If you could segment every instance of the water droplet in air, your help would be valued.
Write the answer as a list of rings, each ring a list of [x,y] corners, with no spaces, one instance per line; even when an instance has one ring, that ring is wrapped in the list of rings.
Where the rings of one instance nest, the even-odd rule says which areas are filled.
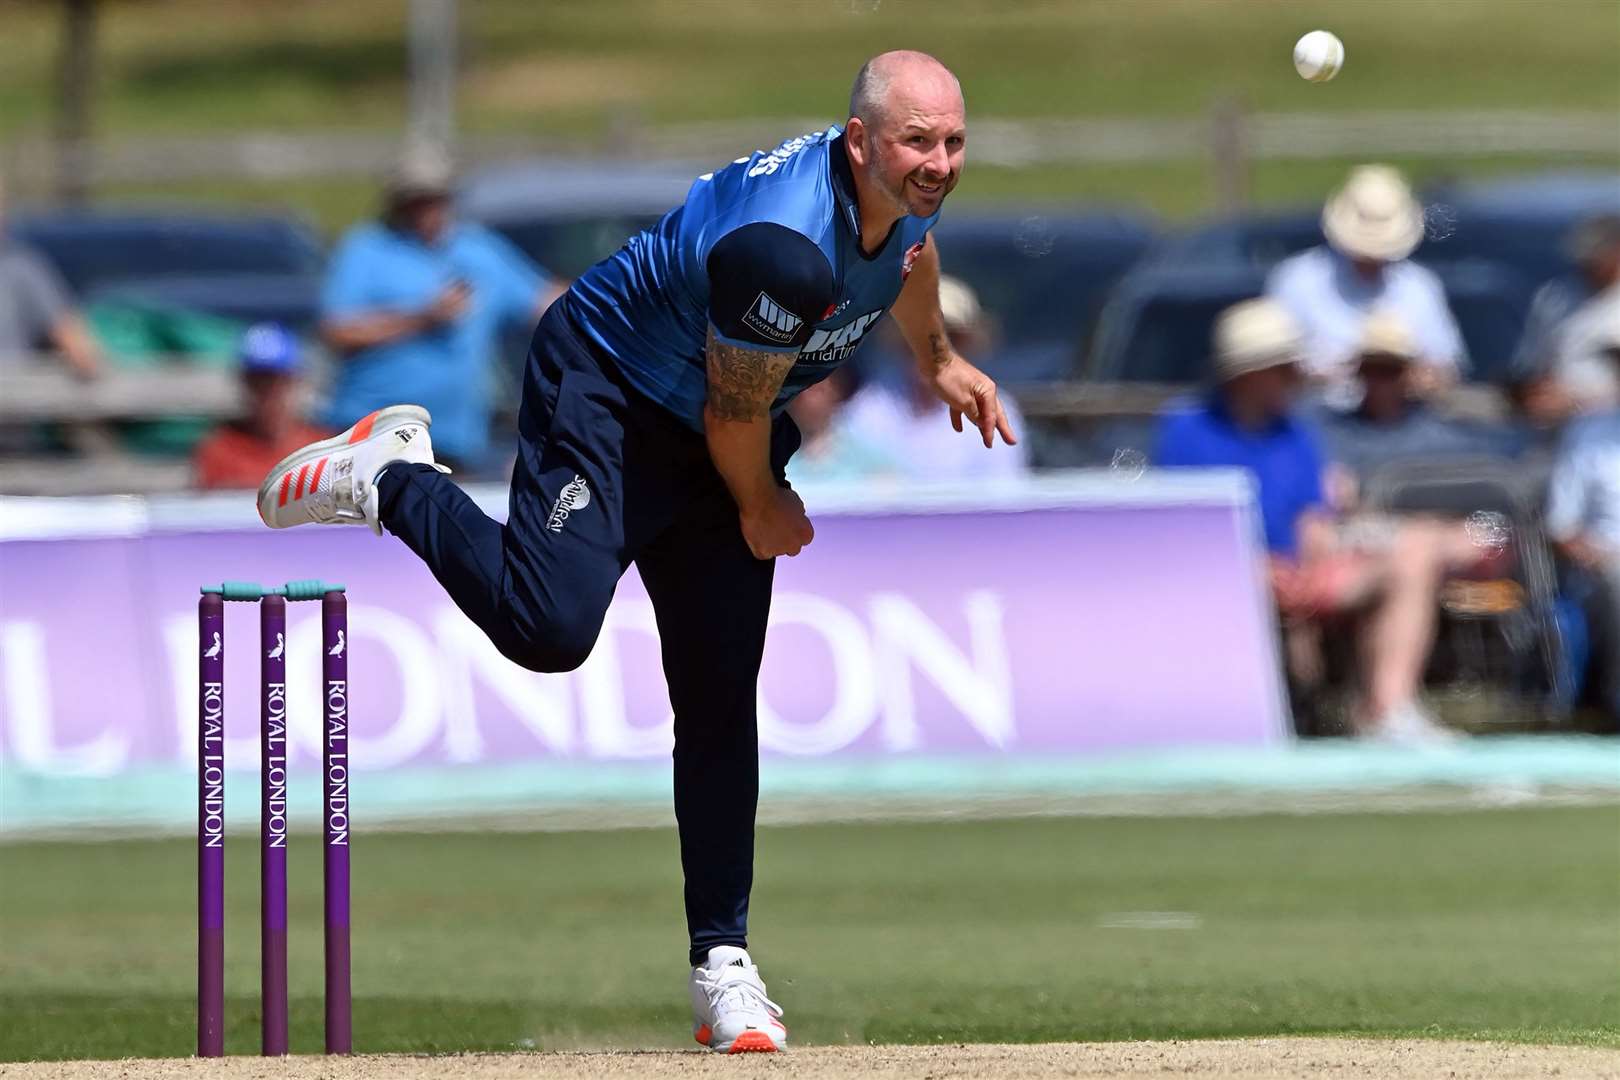
[[[1457,226],[1457,214],[1454,207],[1439,203],[1426,206],[1423,214],[1425,238],[1430,242],[1439,242],[1447,240],[1455,234]]]
[[[1051,253],[1055,246],[1056,236],[1050,222],[1044,217],[1037,214],[1022,219],[1015,233],[1014,242],[1020,252],[1027,257],[1040,258]]]
[[[1116,478],[1129,482],[1139,479],[1147,468],[1147,459],[1145,454],[1134,449],[1122,448],[1114,452],[1110,467]]]
[[[1512,539],[1512,525],[1507,516],[1499,512],[1482,510],[1475,512],[1468,517],[1464,526],[1466,533],[1473,544],[1487,553],[1493,555],[1505,550]]]

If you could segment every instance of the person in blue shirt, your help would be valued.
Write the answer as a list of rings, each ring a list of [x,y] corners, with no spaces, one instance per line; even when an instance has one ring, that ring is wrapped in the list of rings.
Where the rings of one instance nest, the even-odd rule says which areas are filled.
[[[572,670],[591,652],[619,577],[634,562],[654,607],[674,717],[674,793],[683,868],[695,1037],[715,1051],[774,1050],[786,1045],[787,1031],[746,949],[758,781],[757,686],[776,556],[798,554],[814,537],[804,506],[784,480],[784,465],[800,441],[786,403],[844,363],[885,313],[894,317],[923,374],[961,432],[965,417],[984,446],[1015,442],[992,381],[951,348],[938,301],[939,257],[928,234],[965,161],[965,113],[959,82],[938,60],[917,52],[892,52],[864,64],[853,85],[849,120],[749,155],[695,180],[684,203],[582,276],[539,322],[528,358],[507,523],[492,521],[436,467],[426,411],[411,404],[382,409],[336,439],[312,445],[276,466],[260,490],[259,513],[272,528],[315,522],[360,523],[395,534],[423,559],[459,606],[512,661],[536,671]]]
[[[1405,743],[1429,743],[1451,738],[1418,704],[1418,693],[1435,632],[1439,586],[1446,572],[1474,564],[1478,553],[1458,548],[1458,530],[1423,519],[1338,524],[1324,488],[1325,459],[1316,434],[1292,412],[1300,385],[1301,331],[1286,309],[1271,299],[1241,302],[1223,313],[1216,324],[1215,347],[1218,386],[1201,401],[1173,407],[1161,420],[1154,463],[1171,467],[1242,467],[1254,477],[1269,560],[1269,576],[1293,657],[1307,654],[1323,619],[1350,616],[1361,647],[1360,692],[1352,712],[1353,729],[1360,735]]]
[[[483,464],[489,448],[492,364],[500,328],[511,323],[531,326],[560,292],[562,287],[501,236],[478,225],[453,219],[450,202],[451,170],[447,159],[425,146],[408,151],[388,181],[382,218],[350,230],[334,252],[321,299],[320,337],[340,362],[322,419],[333,429],[346,428],[360,417],[404,398],[428,408],[434,420],[434,435],[441,458],[475,470]]]

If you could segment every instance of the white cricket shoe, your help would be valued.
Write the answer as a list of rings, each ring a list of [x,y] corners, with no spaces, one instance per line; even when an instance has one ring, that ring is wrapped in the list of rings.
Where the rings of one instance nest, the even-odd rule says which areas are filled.
[[[714,1051],[733,1054],[747,1052],[774,1052],[787,1048],[788,1032],[781,1020],[783,1009],[769,999],[757,969],[746,950],[731,946],[718,946],[711,949],[704,965],[693,969],[690,980],[690,989],[694,1013],[694,1036],[697,1042]]]
[[[1456,745],[1466,737],[1439,723],[1426,709],[1414,702],[1408,702],[1392,709],[1382,717],[1369,735],[1370,739],[1392,745],[1431,748]]]
[[[380,536],[375,479],[385,466],[396,461],[428,464],[446,474],[451,470],[434,462],[429,431],[431,420],[428,410],[416,405],[398,405],[375,411],[338,436],[310,444],[282,460],[270,472],[258,492],[258,511],[264,523],[275,529],[310,523],[335,524],[365,524]]]

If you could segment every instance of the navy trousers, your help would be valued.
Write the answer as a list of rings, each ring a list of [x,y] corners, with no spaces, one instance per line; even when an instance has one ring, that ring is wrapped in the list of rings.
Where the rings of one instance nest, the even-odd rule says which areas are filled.
[[[424,465],[391,464],[379,479],[380,521],[422,558],[457,605],[509,659],[533,671],[568,671],[583,663],[594,645],[619,578],[635,562],[654,608],[674,717],[674,796],[683,868],[691,964],[700,964],[713,945],[745,946],[758,786],[756,688],[769,608],[774,561],[754,559],[741,534],[736,506],[711,460],[703,437],[633,390],[577,330],[564,297],[543,316],[532,341],[519,418],[520,447],[512,481],[508,521],[503,525],[485,515],[449,478]],[[773,424],[771,457],[778,478],[798,443],[798,431],[785,416]]]

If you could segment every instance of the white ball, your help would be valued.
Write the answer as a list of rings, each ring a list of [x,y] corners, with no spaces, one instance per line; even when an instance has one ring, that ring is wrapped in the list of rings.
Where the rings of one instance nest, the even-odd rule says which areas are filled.
[[[1345,51],[1342,41],[1333,33],[1322,30],[1314,30],[1301,37],[1294,47],[1293,56],[1294,65],[1300,76],[1310,82],[1325,82],[1335,77],[1344,63]]]

